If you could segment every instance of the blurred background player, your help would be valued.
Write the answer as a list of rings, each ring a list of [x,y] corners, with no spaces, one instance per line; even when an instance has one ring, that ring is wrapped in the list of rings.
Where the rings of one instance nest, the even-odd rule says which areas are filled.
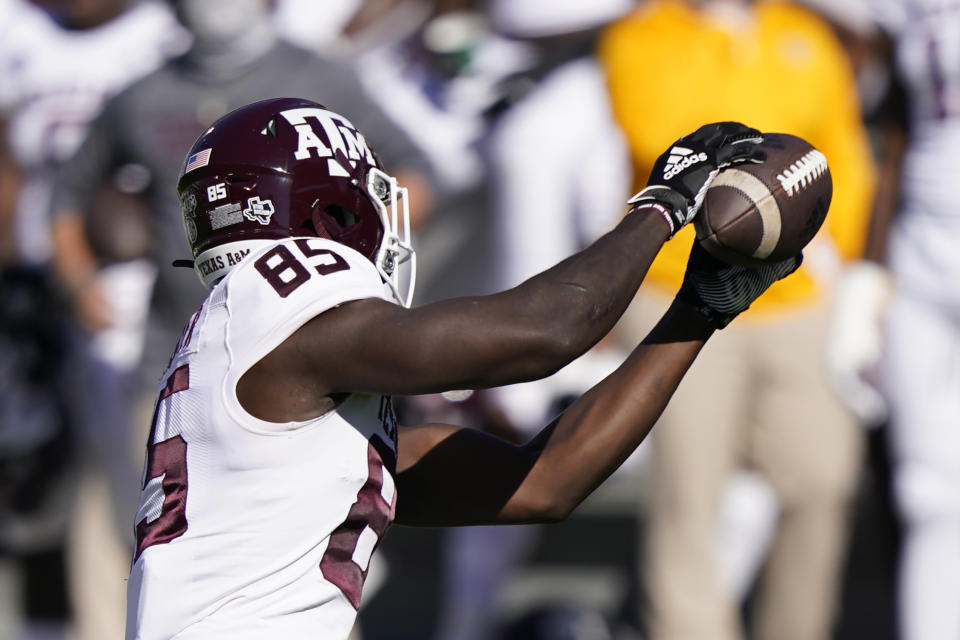
[[[58,274],[70,296],[79,322],[95,336],[114,327],[128,316],[117,304],[126,298],[93,275],[102,272],[107,261],[97,242],[124,222],[116,202],[142,213],[137,217],[147,230],[144,258],[157,275],[147,310],[146,334],[141,353],[125,377],[129,403],[136,405],[142,393],[152,399],[153,387],[186,320],[203,299],[203,289],[190,269],[173,269],[172,261],[184,257],[182,220],[175,185],[183,163],[184,151],[207,126],[224,112],[253,100],[287,94],[309,95],[352,114],[383,155],[383,161],[408,180],[421,206],[414,213],[429,211],[431,198],[426,166],[416,148],[368,96],[350,65],[325,59],[285,41],[277,34],[270,0],[179,0],[168,3],[192,38],[191,47],[107,102],[74,156],[59,173],[52,205],[55,248],[54,261]],[[123,415],[122,425],[111,435],[107,459],[119,525],[112,535],[116,548],[128,549],[131,543],[130,518],[136,503],[136,481],[141,469],[140,447],[149,418],[148,409],[137,406]],[[119,175],[127,193],[112,193],[112,202],[105,207],[96,186],[109,182]],[[129,556],[124,551],[122,563],[98,563],[99,572],[115,576],[125,574]],[[123,601],[119,598],[110,600],[122,622]]]
[[[861,443],[857,425],[827,385],[822,371],[830,282],[841,261],[860,255],[875,173],[849,62],[829,25],[806,9],[785,2],[651,0],[610,28],[600,47],[615,111],[627,137],[636,180],[646,175],[661,146],[692,123],[720,118],[755,122],[764,131],[788,131],[808,140],[827,155],[835,184],[831,211],[796,278],[778,285],[734,327],[710,345],[685,379],[652,441],[651,474],[644,514],[644,576],[648,631],[655,640],[729,639],[743,637],[738,600],[750,586],[749,570],[729,565],[731,558],[750,556],[751,548],[720,548],[726,491],[731,477],[747,483],[758,496],[775,496],[774,530],[752,610],[754,638],[783,640],[827,638],[831,632],[847,533],[848,507],[858,478]],[[678,285],[693,233],[690,229],[665,245],[621,327],[630,340],[643,333]],[[699,86],[702,98],[692,100],[684,87]],[[740,537],[733,545],[757,544],[756,540]],[[640,90],[657,85],[657,93]],[[745,468],[753,475],[736,475]]]
[[[498,290],[513,287],[582,248],[615,225],[631,185],[626,145],[610,107],[604,76],[594,56],[597,38],[603,26],[634,8],[632,0],[565,1],[545,3],[534,0],[496,0],[486,4],[492,31],[528,48],[533,59],[529,67],[502,80],[502,100],[488,110],[490,121],[484,148],[490,179],[494,241],[488,257]],[[473,603],[461,601],[459,610],[447,608],[446,624],[438,628],[437,637],[489,639],[497,623],[497,599],[518,564],[532,551],[537,540],[536,527],[525,528],[458,529],[447,532],[449,564],[466,566],[443,596],[449,602],[465,590],[474,596]],[[538,381],[490,390],[490,401],[522,441],[564,408],[566,403],[614,369],[624,354],[610,345],[598,346],[555,375]],[[533,601],[527,606],[580,605],[584,603]],[[477,558],[476,549],[487,549],[488,561]],[[572,588],[565,598],[576,599],[578,590]]]
[[[367,48],[358,56],[361,79],[368,90],[391,96],[381,104],[385,112],[399,125],[427,158],[436,181],[436,215],[418,227],[416,235],[421,266],[418,270],[417,303],[426,303],[464,293],[484,294],[495,291],[495,274],[488,259],[492,248],[489,179],[483,157],[483,143],[489,127],[486,110],[501,98],[500,82],[506,77],[529,66],[531,54],[526,48],[492,34],[482,12],[465,6],[471,3],[409,0],[396,3],[395,12],[405,15],[383,41],[374,46],[362,35],[354,46]],[[380,31],[382,26],[367,25],[369,31]]]
[[[534,65],[535,53],[522,43],[510,41],[492,31],[484,10],[470,2],[412,2],[397,3],[391,16],[395,27],[384,41],[374,47],[367,36],[360,36],[356,46],[366,49],[360,57],[362,78],[368,88],[392,97],[382,105],[429,158],[437,182],[436,213],[414,233],[418,257],[417,305],[460,295],[488,294],[497,291],[499,270],[493,256],[495,241],[490,173],[485,158],[485,147],[491,124],[490,109],[504,98],[504,81]],[[440,558],[440,585],[432,637],[464,640],[489,637],[498,623],[494,609],[503,584],[526,549],[531,536],[527,527],[468,528],[443,531]],[[436,394],[398,399],[397,410],[402,422],[451,421],[491,432],[514,442],[520,436],[485,391],[466,390],[458,394]],[[370,23],[367,31],[382,32],[382,27]]]
[[[261,97],[289,94],[293,88],[330,97],[329,103],[341,101],[352,107],[355,118],[378,143],[387,162],[415,167],[421,154],[366,94],[349,65],[319,58],[281,39],[270,19],[271,3],[267,0],[240,0],[236,2],[175,0],[172,7],[194,38],[191,49],[110,102],[91,130],[91,134],[62,176],[54,204],[58,268],[62,274],[86,273],[95,266],[82,230],[83,212],[89,205],[89,183],[126,165],[137,164],[146,169],[144,195],[148,200],[154,240],[150,257],[165,268],[159,271],[151,305],[143,372],[150,378],[167,358],[158,355],[160,343],[166,346],[201,299],[202,289],[187,270],[167,268],[182,252],[176,199],[169,191],[182,159],[173,160],[210,122],[232,108]],[[99,291],[90,288],[77,294],[86,299],[80,303],[86,325],[97,327],[109,323],[110,312]],[[414,190],[428,191],[426,179],[412,170],[410,178]],[[429,210],[429,193],[422,201],[420,212]]]
[[[489,127],[497,122],[485,116],[490,104],[509,92],[497,109],[508,106],[538,83],[550,64],[541,64],[534,49],[524,39],[511,41],[494,37],[487,24],[472,41],[479,46],[459,47],[449,33],[470,32],[457,26],[458,20],[427,22],[442,29],[427,29],[424,21],[430,13],[443,14],[477,5],[472,17],[481,16],[487,4],[460,0],[421,1],[417,0],[340,0],[318,3],[312,0],[278,0],[273,16],[283,34],[293,34],[297,41],[336,57],[354,57],[371,49],[386,54],[362,58],[364,79],[370,88],[392,98],[380,105],[393,117],[410,105],[410,91],[401,97],[396,88],[406,83],[429,109],[413,111],[397,121],[430,157],[433,174],[451,182],[440,184],[437,196],[447,203],[460,202],[456,207],[444,207],[418,231],[417,245],[421,258],[419,302],[463,291],[491,291],[497,274],[491,243],[484,239],[490,232],[489,179],[481,159]],[[108,224],[90,230],[88,237],[95,249],[100,267],[117,259],[102,252],[109,248],[96,236],[105,229],[131,228],[116,215],[118,201],[131,213],[129,222],[137,222],[143,199],[135,191],[143,188],[145,172],[135,166],[122,169],[93,200],[111,203]],[[490,428],[490,403],[481,403],[484,394],[474,394],[469,402],[453,403],[442,400],[439,411],[471,411]],[[474,566],[496,574],[489,556],[472,545]],[[410,580],[392,574],[387,589],[410,589]],[[398,633],[417,617],[409,609],[396,621]],[[5,287],[0,294],[11,312],[23,306],[10,304],[14,289]],[[27,322],[42,343],[48,333],[37,323]],[[94,228],[100,206],[94,204],[85,225]],[[3,360],[11,372],[22,372],[20,359]],[[496,597],[503,603],[507,585],[496,581]],[[530,569],[544,568],[541,545]],[[848,6],[817,0],[833,13]],[[570,534],[551,534],[547,549],[560,536],[571,545]],[[413,559],[429,574],[430,557]],[[8,0],[0,3],[0,13],[21,3]],[[0,177],[5,184],[17,173],[2,170]],[[454,589],[443,586],[448,602],[457,597]],[[416,45],[398,49],[383,45],[400,42]],[[127,535],[129,519],[122,516],[122,532]],[[11,410],[15,403],[0,403],[0,410]],[[9,25],[2,13],[0,33]],[[40,401],[30,406],[54,406],[51,402]],[[562,62],[564,43],[556,42]],[[35,319],[41,313],[31,310],[26,317]],[[38,378],[46,384],[50,377],[44,373]],[[15,326],[20,316],[15,314],[9,320]],[[425,611],[435,605],[429,602],[420,606]],[[15,327],[9,335],[22,336]],[[13,209],[0,206],[0,214]],[[8,86],[0,82],[0,94]],[[455,282],[445,294],[440,291]],[[468,16],[467,24],[478,24]],[[115,298],[118,290],[108,288]],[[451,186],[459,180],[463,187]],[[447,565],[455,573],[460,569]]]
[[[89,499],[97,489],[77,480],[77,469],[91,463],[95,443],[108,442],[124,398],[108,375],[91,375],[110,371],[116,356],[130,355],[130,343],[116,332],[93,339],[64,320],[68,315],[50,280],[51,244],[48,211],[54,174],[79,145],[88,126],[106,100],[138,76],[155,68],[177,43],[179,30],[170,12],[163,5],[112,0],[48,0],[29,3],[6,1],[0,40],[0,159],[0,214],[3,255],[0,289],[3,295],[4,384],[0,388],[3,411],[4,505],[1,529],[4,552],[26,566],[21,588],[13,591],[24,600],[29,623],[22,631],[27,638],[38,632],[36,618],[52,618],[48,632],[58,636],[66,613],[63,568],[58,557],[62,545],[70,546],[68,576],[75,588],[84,571],[84,561],[90,562],[104,550],[85,523],[110,519],[103,500]],[[102,637],[100,595],[92,589],[69,589],[78,638]],[[144,299],[151,275],[135,268],[113,276],[131,285],[130,300]],[[10,628],[0,636],[17,638],[16,615],[2,616]],[[121,582],[105,586],[122,595]],[[8,366],[22,367],[15,376]],[[136,329],[136,319],[126,326]]]
[[[418,304],[465,293],[482,294],[513,286],[585,245],[616,222],[630,185],[625,146],[609,110],[603,79],[591,57],[597,32],[604,23],[629,9],[632,3],[618,1],[593,3],[479,2],[398,3],[393,10],[405,17],[390,41],[361,54],[361,67],[366,85],[392,97],[383,106],[430,158],[439,183],[437,212],[416,234],[419,258],[417,300]],[[503,589],[536,539],[531,527],[453,529],[443,533],[439,613],[434,638],[489,638],[498,625]],[[409,420],[454,420],[516,440],[540,424],[562,396],[579,393],[607,371],[596,370],[586,380],[576,373],[541,384],[521,385],[502,394],[483,391],[409,398],[400,403],[400,413]],[[556,136],[558,125],[566,135]],[[529,237],[541,239],[531,246]]]
[[[864,258],[846,272],[835,320],[830,363],[835,382],[846,400],[866,421],[879,422],[888,416],[896,502],[904,528],[898,589],[900,637],[906,640],[945,640],[960,637],[960,435],[960,287],[960,260],[956,247],[960,224],[954,190],[958,169],[955,150],[960,138],[960,9],[953,2],[876,0],[869,5],[886,35],[877,48],[891,75],[890,101],[894,106],[882,135],[887,196],[877,200]]]

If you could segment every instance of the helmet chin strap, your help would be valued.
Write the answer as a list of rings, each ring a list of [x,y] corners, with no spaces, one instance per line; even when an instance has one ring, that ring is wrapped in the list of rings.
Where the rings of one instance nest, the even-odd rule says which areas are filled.
[[[321,221],[321,212],[317,205],[318,205],[319,199],[314,201],[311,207],[311,219],[315,234],[319,237],[331,240],[335,240],[329,233]]]

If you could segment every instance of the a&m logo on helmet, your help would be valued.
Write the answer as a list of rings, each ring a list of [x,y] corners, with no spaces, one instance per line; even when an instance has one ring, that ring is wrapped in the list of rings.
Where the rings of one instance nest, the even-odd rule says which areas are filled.
[[[376,161],[365,140],[349,120],[338,114],[327,110],[313,107],[304,107],[284,111],[280,113],[298,132],[298,147],[293,156],[298,160],[310,158],[328,158],[327,162],[329,175],[333,177],[350,177],[354,173],[340,163],[343,158],[350,163],[350,169],[356,168],[358,161],[362,160],[370,166],[377,166]],[[314,120],[320,127],[329,145],[321,138],[308,118]]]

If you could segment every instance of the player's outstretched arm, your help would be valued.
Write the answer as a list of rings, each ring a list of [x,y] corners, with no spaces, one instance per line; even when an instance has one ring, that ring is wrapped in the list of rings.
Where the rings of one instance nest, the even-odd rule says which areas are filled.
[[[508,291],[489,296],[453,299],[408,310],[378,299],[357,300],[324,312],[310,321],[244,375],[236,390],[245,409],[260,418],[280,422],[314,418],[329,401],[317,401],[338,393],[422,394],[455,389],[478,389],[535,379],[551,374],[589,349],[610,330],[632,299],[656,253],[668,236],[692,219],[705,188],[721,165],[755,159],[759,133],[736,123],[716,123],[678,140],[655,166],[649,187],[634,200],[635,206],[616,227],[587,248]],[[677,146],[683,146],[692,159],[677,165]]]
[[[516,447],[479,432],[435,424],[400,431],[397,522],[429,526],[561,520],[620,465],[644,439],[709,336],[747,308],[770,285],[798,268],[801,257],[757,268],[729,265],[713,258],[695,243],[680,294],[660,322],[620,367],[577,400],[568,410],[525,446]]]
[[[515,446],[479,431],[436,424],[400,430],[399,442],[397,523],[412,525],[443,526],[550,521],[563,519],[628,457],[648,433],[714,327],[706,318],[681,301],[674,304],[654,330],[616,371],[592,388],[525,446]]]
[[[510,290],[488,296],[456,298],[408,310],[377,300],[361,300],[324,314],[353,317],[342,336],[344,364],[330,372],[333,391],[359,390],[410,394],[489,387],[542,377],[555,371],[590,348],[610,330],[634,296],[659,248],[668,236],[668,228],[658,214],[645,207],[629,213],[616,228],[588,248]],[[339,318],[323,318],[324,325]],[[371,335],[380,335],[380,339],[370,340]]]
[[[258,418],[279,422],[310,419],[320,414],[319,399],[338,393],[424,394],[448,390],[485,388],[547,376],[581,354],[607,333],[630,302],[669,229],[660,216],[644,208],[628,214],[617,227],[588,248],[513,289],[490,296],[459,298],[410,309],[379,299],[369,298],[350,302],[316,316],[244,374],[237,387],[238,398],[246,410]]]

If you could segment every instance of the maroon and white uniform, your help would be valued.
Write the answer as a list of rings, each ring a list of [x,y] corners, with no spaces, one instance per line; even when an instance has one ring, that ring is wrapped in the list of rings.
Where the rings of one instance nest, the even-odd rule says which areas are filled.
[[[364,577],[373,550],[394,516],[396,425],[389,396],[350,394],[331,412],[307,422],[272,423],[250,416],[239,404],[235,390],[242,375],[310,319],[346,301],[372,297],[389,299],[379,272],[369,259],[341,243],[313,237],[282,239],[246,257],[223,253],[212,262],[242,260],[212,291],[187,326],[163,378],[148,445],[143,488],[136,520],[137,547],[128,587],[127,640],[345,639],[353,627]]]
[[[879,375],[890,412],[895,497],[905,530],[897,579],[899,636],[905,640],[960,639],[960,427],[960,251],[960,206],[957,201],[957,178],[960,168],[960,4],[954,0],[871,0],[875,16],[895,39],[894,63],[904,85],[908,104],[909,140],[900,174],[900,208],[892,223],[888,239],[888,263],[895,285],[883,324],[885,340]]]
[[[86,134],[90,122],[99,112],[107,98],[116,93],[140,76],[153,70],[182,43],[182,33],[169,8],[159,2],[143,2],[131,7],[115,18],[99,26],[86,29],[70,29],[60,26],[46,13],[28,3],[18,3],[5,15],[0,42],[0,115],[9,120],[7,143],[23,175],[23,184],[17,198],[13,231],[20,258],[28,264],[42,264],[49,260],[52,251],[49,230],[49,204],[51,187],[57,168],[74,153]]]

